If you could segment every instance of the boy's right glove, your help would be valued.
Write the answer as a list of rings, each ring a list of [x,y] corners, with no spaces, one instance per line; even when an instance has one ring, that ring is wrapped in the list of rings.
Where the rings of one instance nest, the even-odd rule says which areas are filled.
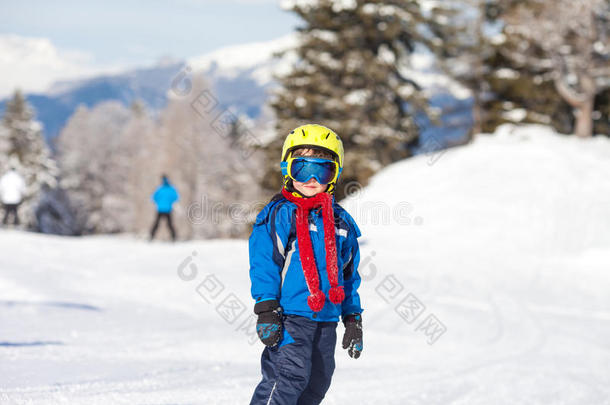
[[[277,300],[267,300],[256,303],[254,307],[254,313],[258,315],[258,318],[256,328],[259,338],[265,346],[272,347],[277,345],[282,335],[282,319],[281,321],[282,310]]]
[[[344,316],[343,321],[345,328],[345,332],[342,344],[343,349],[348,349],[349,356],[355,359],[358,359],[363,349],[363,343],[362,320],[361,314],[352,314]]]

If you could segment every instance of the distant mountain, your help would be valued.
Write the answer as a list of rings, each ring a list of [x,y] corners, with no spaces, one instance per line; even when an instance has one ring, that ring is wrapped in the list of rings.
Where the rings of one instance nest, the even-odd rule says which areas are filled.
[[[172,81],[182,70],[185,66],[189,66],[194,74],[203,74],[223,107],[231,106],[236,113],[255,118],[259,115],[267,96],[265,91],[273,85],[273,72],[283,61],[272,60],[273,53],[282,50],[293,41],[292,37],[285,37],[273,41],[228,47],[185,61],[165,62],[159,65],[111,75],[103,75],[88,79],[55,83],[47,93],[26,93],[26,98],[35,108],[38,120],[43,123],[45,136],[48,141],[57,136],[69,118],[80,104],[91,107],[101,102],[113,100],[129,105],[136,100],[140,100],[155,112],[161,109],[167,104],[167,94],[170,89]],[[0,111],[4,111],[6,99],[0,101]]]
[[[69,118],[80,104],[90,107],[105,101],[118,101],[127,106],[139,99],[155,113],[166,105],[169,91],[175,78],[186,69],[192,74],[202,74],[210,85],[213,93],[223,108],[231,107],[234,112],[254,119],[258,117],[271,89],[277,85],[273,75],[288,72],[296,58],[294,52],[286,52],[282,58],[274,58],[274,54],[295,47],[297,39],[293,34],[275,40],[227,47],[184,61],[166,61],[157,65],[116,74],[101,75],[93,78],[55,83],[47,93],[26,94],[28,101],[34,106],[39,120],[43,123],[45,137],[49,141],[57,136]],[[435,69],[433,56],[419,51],[409,59],[413,68],[402,72],[412,78],[433,94],[432,105],[443,111],[441,127],[434,127],[426,120],[422,121],[422,139],[428,142],[428,147],[440,148],[459,141],[471,127],[471,101],[467,92]],[[0,100],[0,113],[4,110],[6,100]]]
[[[49,140],[56,136],[79,105],[84,105],[91,107],[101,102],[111,100],[119,101],[126,105],[130,105],[134,100],[139,99],[153,109],[162,108],[166,102],[166,94],[170,80],[182,66],[182,63],[165,66],[158,66],[136,70],[122,74],[104,76],[72,82],[57,83],[47,94],[26,94],[27,100],[32,104],[36,111],[37,119],[43,122],[45,137]],[[4,110],[5,100],[0,103],[0,109]]]
[[[228,47],[189,60],[188,65],[196,72],[202,72],[205,78],[210,82],[214,92],[224,106],[232,106],[238,113],[245,114],[252,118],[258,117],[262,107],[267,100],[269,90],[277,85],[273,75],[287,72],[296,58],[293,52],[288,52],[280,58],[274,58],[274,53],[293,48],[297,43],[296,37],[292,34],[275,40]]]

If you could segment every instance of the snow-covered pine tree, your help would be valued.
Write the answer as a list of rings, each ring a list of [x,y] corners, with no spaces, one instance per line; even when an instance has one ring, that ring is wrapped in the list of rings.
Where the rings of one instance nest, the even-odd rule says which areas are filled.
[[[496,0],[447,0],[426,2],[426,8],[424,14],[429,26],[435,31],[435,35],[441,39],[431,49],[436,53],[439,66],[447,73],[471,91],[473,99],[473,126],[470,136],[481,132],[488,118],[485,102],[490,98],[489,72],[493,69],[490,65],[490,61],[493,57],[495,51],[493,45],[494,38],[492,33],[494,22],[493,6]]]
[[[0,169],[3,173],[6,169],[5,166],[9,165],[9,159],[10,161],[9,155],[11,148],[11,143],[8,128],[0,121]]]
[[[281,3],[283,7],[296,13],[305,23],[299,29],[300,43],[296,50],[298,59],[291,72],[279,78],[280,86],[272,101],[277,120],[276,136],[267,149],[269,163],[263,185],[271,189],[279,189],[280,183],[277,166],[283,139],[292,128],[305,123],[318,123],[329,127],[339,133],[348,151],[341,181],[366,183],[369,177],[385,165],[409,156],[418,139],[418,129],[414,114],[426,111],[427,103],[418,85],[404,73],[416,43],[431,44],[439,39],[434,36],[434,30],[426,29],[419,1],[390,0],[382,1],[354,0],[289,0]],[[338,187],[337,194],[340,199],[344,195],[342,187]]]
[[[547,2],[536,0],[456,0],[432,3],[429,17],[434,19],[439,12],[457,10],[450,23],[442,26],[438,35],[444,38],[438,50],[439,59],[447,72],[471,90],[474,98],[475,131],[493,132],[498,125],[507,122],[525,122],[551,125],[561,132],[568,133],[573,132],[575,120],[568,99],[559,92],[569,78],[577,88],[576,74],[566,75],[567,70],[560,72],[562,66],[567,66],[567,61],[558,56],[561,52],[583,50],[589,54],[572,57],[572,65],[576,59],[594,72],[599,89],[595,98],[592,116],[596,133],[609,133],[608,106],[607,75],[598,63],[608,59],[608,51],[595,41],[584,47],[568,43],[577,37],[566,26],[566,18],[579,27],[582,42],[583,31],[604,38],[608,37],[600,23],[605,18],[602,9],[598,7],[590,20],[583,11],[581,2]],[[570,11],[572,7],[580,9],[580,13]],[[567,88],[573,93],[578,90]],[[591,7],[595,2],[587,3]]]
[[[161,173],[167,173],[181,195],[180,201],[175,210],[175,225],[180,238],[242,237],[249,233],[247,218],[252,201],[256,201],[260,198],[259,176],[261,171],[260,157],[256,154],[249,154],[241,138],[247,128],[242,128],[243,120],[239,120],[231,111],[218,105],[210,111],[201,109],[201,102],[209,101],[206,97],[212,97],[207,82],[200,76],[193,77],[191,97],[172,97],[159,117],[159,126],[155,136],[158,147],[151,151],[151,156],[157,155],[153,175],[156,182]],[[236,132],[242,132],[239,137]]]
[[[141,103],[136,102],[129,109],[116,102],[102,103],[92,109],[82,107],[77,110],[59,136],[57,146],[62,176],[61,182],[78,214],[79,233],[132,232],[147,236],[154,219],[155,207],[150,198],[160,183],[160,174],[167,174],[180,193],[180,200],[174,207],[174,223],[180,239],[245,236],[248,231],[247,219],[249,202],[258,200],[259,156],[251,155],[244,159],[246,144],[238,137],[230,134],[243,123],[214,120],[221,112],[223,117],[233,117],[228,111],[217,108],[211,113],[196,107],[194,101],[208,87],[201,77],[193,77],[192,97],[170,97],[168,104],[156,117],[152,117]]]
[[[510,56],[520,52],[524,42],[512,35],[502,32],[497,36],[495,41],[492,45],[492,52],[486,60],[487,69],[483,77],[487,87],[487,92],[482,102],[483,113],[482,132],[492,132],[500,125],[504,123],[533,123],[547,125],[551,125],[561,132],[568,133],[572,131],[574,121],[570,107],[558,94],[554,84],[552,69],[544,65],[534,66],[521,63]],[[534,44],[530,44],[533,53],[540,53]]]
[[[25,199],[20,209],[22,219],[27,226],[32,229],[36,229],[36,221],[34,210],[37,202],[41,197],[41,191],[45,185],[51,188],[56,187],[58,171],[57,166],[42,135],[42,124],[36,120],[34,111],[24,97],[21,91],[17,90],[7,104],[0,128],[0,175],[4,174],[12,165],[23,177],[27,186]]]
[[[124,204],[123,211],[123,230],[147,236],[154,213],[154,209],[150,200],[151,193],[158,185],[159,179],[157,173],[161,171],[157,167],[159,158],[163,155],[156,132],[158,124],[151,113],[141,101],[135,101],[130,107],[130,117],[122,131],[118,149],[130,151],[129,156],[123,156],[121,164],[125,171]]]
[[[79,233],[120,232],[125,230],[126,216],[126,183],[128,175],[129,159],[133,151],[122,148],[121,138],[122,132],[130,116],[130,111],[117,102],[105,102],[90,110],[83,106],[79,107],[60,134],[57,142],[59,163],[61,171],[61,187],[66,191],[77,213],[77,220],[79,227]]]
[[[537,69],[548,69],[558,94],[573,109],[575,121],[573,132],[578,136],[585,137],[591,136],[594,130],[594,121],[608,122],[608,116],[602,117],[603,112],[595,108],[596,96],[610,91],[610,2],[606,0],[558,0],[551,2],[540,0],[529,0],[525,2],[516,2],[503,13],[503,18],[506,23],[505,31],[519,40],[519,47],[516,51],[504,53],[516,63]]]

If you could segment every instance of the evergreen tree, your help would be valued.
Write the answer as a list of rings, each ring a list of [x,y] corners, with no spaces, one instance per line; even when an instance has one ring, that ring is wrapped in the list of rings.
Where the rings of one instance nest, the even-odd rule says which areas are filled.
[[[491,97],[491,85],[489,81],[489,75],[493,68],[489,63],[494,54],[494,37],[489,33],[496,21],[495,0],[448,0],[441,2],[431,2],[425,15],[429,22],[441,20],[445,23],[435,25],[435,34],[443,40],[432,49],[436,52],[440,66],[451,76],[471,91],[473,100],[473,127],[469,136],[482,132],[488,119],[486,103]]]
[[[608,75],[607,61],[609,55],[607,42],[608,30],[608,10],[604,11],[603,1],[582,2],[526,0],[458,0],[436,3],[435,11],[461,2],[463,11],[447,26],[441,35],[446,39],[440,48],[443,64],[451,75],[471,89],[474,100],[475,131],[491,132],[499,125],[506,122],[525,122],[551,125],[561,132],[568,133],[591,134],[591,123],[595,133],[608,133]]]
[[[504,54],[516,64],[538,70],[547,70],[557,93],[566,104],[573,110],[574,120],[573,132],[579,137],[587,137],[593,135],[596,112],[602,114],[595,106],[596,96],[608,91],[610,84],[608,80],[610,76],[610,40],[610,2],[606,0],[558,0],[551,2],[540,0],[529,0],[525,2],[515,2],[502,14],[506,24],[505,31],[517,40],[519,46],[515,52],[508,48]],[[603,122],[608,122],[608,115]]]
[[[41,191],[45,185],[51,187],[56,185],[56,177],[59,172],[42,135],[42,126],[40,122],[36,121],[34,111],[20,91],[16,91],[11,99],[7,102],[5,111],[0,128],[0,173],[6,172],[10,167],[14,167],[23,176],[27,186],[26,196],[21,208],[28,227],[35,228],[36,224],[34,209],[36,202],[41,196]]]
[[[282,182],[277,172],[277,164],[284,136],[293,128],[304,123],[318,123],[330,127],[340,135],[347,150],[342,182],[357,181],[365,184],[369,177],[385,165],[409,156],[412,148],[418,141],[418,129],[413,116],[427,110],[427,103],[419,85],[408,77],[409,57],[418,42],[432,46],[440,40],[434,34],[435,30],[422,27],[424,20],[421,5],[416,1],[370,1],[360,0],[338,1],[325,0],[311,1],[283,1],[284,7],[296,13],[305,23],[299,28],[300,44],[296,50],[298,60],[290,73],[279,78],[280,88],[274,96],[272,103],[277,119],[277,136],[267,147],[269,164],[263,185],[276,190]],[[344,195],[340,186],[337,191],[339,199]]]
[[[500,125],[504,123],[534,123],[552,126],[559,131],[565,133],[571,133],[574,122],[570,106],[560,97],[555,86],[551,69],[547,66],[527,66],[514,60],[508,55],[517,51],[520,45],[518,40],[510,35],[501,34],[501,41],[495,45],[487,61],[489,68],[485,75],[485,81],[489,92],[482,104],[485,116],[482,126],[483,132],[492,132]]]

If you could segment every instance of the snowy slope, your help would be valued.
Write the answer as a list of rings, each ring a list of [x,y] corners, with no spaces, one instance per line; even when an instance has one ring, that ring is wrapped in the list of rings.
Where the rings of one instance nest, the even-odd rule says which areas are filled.
[[[610,202],[610,142],[604,138],[584,140],[559,136],[544,127],[503,127],[494,135],[479,136],[473,144],[430,156],[423,155],[391,166],[376,175],[371,184],[343,204],[354,214],[363,231],[362,256],[365,350],[360,360],[352,360],[338,347],[336,373],[325,404],[610,404]],[[176,244],[147,243],[127,237],[60,238],[4,230],[0,232],[0,404],[246,404],[259,377],[260,343],[249,344],[248,333],[237,329],[251,312],[246,240],[201,241]],[[247,306],[237,319],[224,319],[215,307],[228,297]],[[208,304],[196,289],[205,279],[207,289],[219,292]],[[447,329],[431,329],[432,315]],[[398,304],[409,296],[410,310]]]

